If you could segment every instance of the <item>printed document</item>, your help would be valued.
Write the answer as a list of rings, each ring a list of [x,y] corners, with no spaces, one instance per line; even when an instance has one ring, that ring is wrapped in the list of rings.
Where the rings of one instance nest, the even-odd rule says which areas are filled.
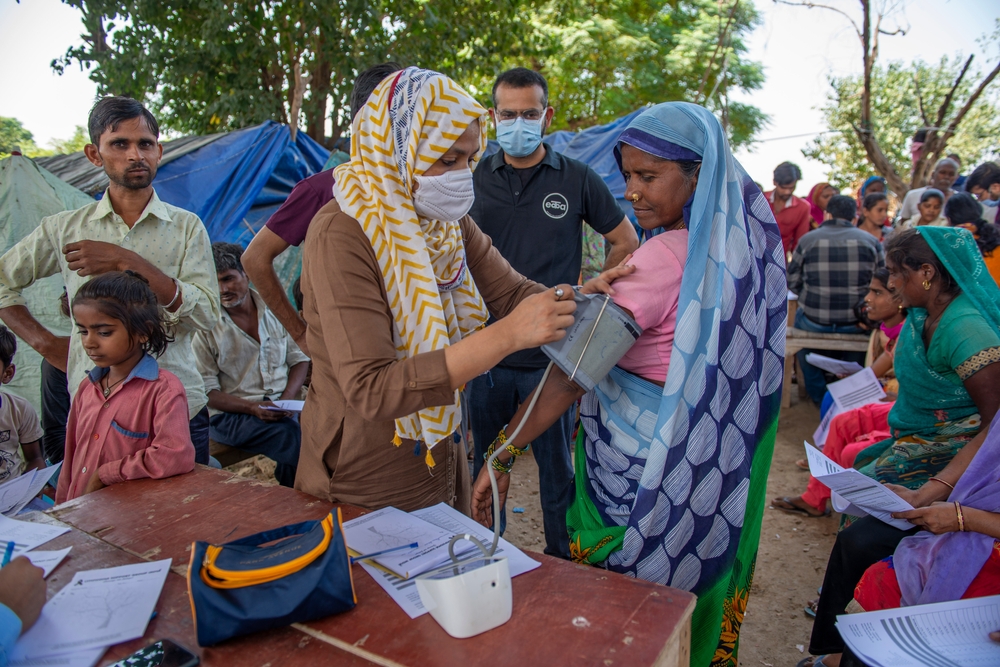
[[[836,625],[844,641],[863,662],[874,667],[909,667],[913,665],[932,665],[936,667],[983,667],[1000,665],[1000,644],[989,639],[988,634],[1000,628],[1000,595],[934,604],[913,606],[866,613],[840,615]]]
[[[13,553],[15,557],[33,549],[69,531],[69,527],[27,522],[13,519],[0,515],[0,549],[5,549],[8,541],[12,541],[16,544]]]
[[[275,400],[271,402],[275,405],[273,406],[264,406],[266,409],[274,411],[303,412],[304,404],[304,400]]]
[[[809,364],[826,371],[839,376],[849,376],[862,370],[862,366],[856,362],[850,362],[832,358],[815,353],[806,353],[806,360]]]
[[[914,527],[909,521],[892,518],[890,513],[912,510],[912,506],[882,484],[854,469],[845,469],[824,455],[806,441],[805,447],[810,469],[810,473],[833,492],[833,505],[835,510],[858,516],[868,514],[890,525],[906,531]]]
[[[25,553],[24,556],[30,560],[32,564],[44,570],[43,578],[47,578],[51,573],[62,561],[70,551],[72,547],[68,547],[57,551],[40,551],[36,550]]]
[[[390,553],[372,560],[404,579],[409,579],[445,563],[450,559],[448,545],[454,533],[426,521],[415,514],[409,514],[393,507],[388,507],[344,523],[344,532],[348,547],[359,555],[374,553],[413,543],[419,544],[416,548]],[[466,553],[476,547],[468,541],[456,544],[456,553]]]
[[[879,381],[870,367],[863,369],[848,377],[833,383],[828,384],[827,388],[840,410],[845,412],[882,400],[886,395]]]
[[[31,470],[12,480],[0,485],[0,514],[11,516],[15,515],[38,495],[51,478],[61,468],[62,462],[55,465],[41,469]]]
[[[138,638],[144,634],[161,592],[171,563],[171,559],[103,569],[77,572],[71,581],[46,603],[36,624],[20,637],[14,649],[13,660],[34,659],[104,647]]]
[[[818,446],[822,447],[825,443],[833,418],[839,414],[873,403],[881,401],[886,395],[880,383],[869,366],[837,382],[828,384],[827,388],[834,400],[834,405],[830,407],[822,420],[813,437]]]

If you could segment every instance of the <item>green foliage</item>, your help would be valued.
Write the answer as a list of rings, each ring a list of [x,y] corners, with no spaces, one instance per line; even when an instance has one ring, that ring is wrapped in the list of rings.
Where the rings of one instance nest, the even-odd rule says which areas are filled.
[[[0,154],[7,155],[13,151],[15,147],[19,147],[22,152],[29,152],[36,148],[34,142],[32,133],[26,129],[20,121],[14,118],[0,117]]]
[[[83,126],[77,125],[72,137],[64,140],[54,139],[50,143],[55,154],[70,154],[76,152],[82,151],[89,142],[89,137],[87,131]]]
[[[746,60],[744,38],[758,21],[752,2],[730,0],[490,0],[341,0],[334,3],[280,0],[62,0],[81,10],[86,34],[52,65],[58,72],[76,61],[89,68],[101,94],[127,94],[150,104],[164,128],[191,134],[239,128],[269,120],[288,122],[295,84],[295,62],[310,76],[301,111],[307,134],[329,145],[349,128],[348,99],[357,72],[389,59],[447,72],[487,104],[494,76],[507,67],[522,65],[540,70],[549,80],[557,113],[555,129],[584,127],[608,121],[645,104],[671,100],[700,101],[716,111],[727,125],[735,145],[746,143],[767,121],[756,107],[729,102],[729,90],[756,90],[764,80],[760,64]]]
[[[728,128],[733,147],[746,144],[767,123],[767,117],[756,107],[729,101],[729,90],[752,91],[763,85],[762,65],[746,59],[745,38],[759,20],[752,3],[714,0],[596,0],[584,3],[577,0],[547,0],[534,3],[529,15],[530,30],[520,48],[505,59],[504,66],[529,65],[546,76],[550,87],[550,102],[556,109],[552,130],[583,128],[608,122],[647,104],[676,100],[699,102],[716,111]],[[473,87],[483,91],[482,101],[488,105],[493,76],[488,74]]]
[[[918,101],[918,83],[927,117],[934,122],[938,109],[961,69],[964,60],[943,58],[938,64],[928,64],[921,61],[908,65],[898,62],[875,67],[872,73],[872,114],[875,135],[883,152],[904,180],[908,180],[912,169],[910,141],[915,132],[925,125]],[[830,182],[839,187],[856,187],[866,178],[875,173],[852,127],[860,118],[862,79],[859,75],[831,79],[832,90],[822,111],[830,132],[823,135],[802,151],[805,155],[830,166]],[[945,152],[960,155],[966,173],[982,161],[1000,152],[1000,110],[995,89],[988,89],[960,123]],[[970,71],[956,92],[954,106],[946,118],[946,123],[964,102],[983,76]]]

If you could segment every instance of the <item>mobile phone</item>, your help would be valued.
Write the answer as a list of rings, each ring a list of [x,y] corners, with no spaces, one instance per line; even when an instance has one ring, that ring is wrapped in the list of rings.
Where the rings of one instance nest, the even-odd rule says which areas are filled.
[[[200,663],[199,657],[187,649],[168,639],[164,639],[150,645],[115,663],[110,667],[194,667]]]

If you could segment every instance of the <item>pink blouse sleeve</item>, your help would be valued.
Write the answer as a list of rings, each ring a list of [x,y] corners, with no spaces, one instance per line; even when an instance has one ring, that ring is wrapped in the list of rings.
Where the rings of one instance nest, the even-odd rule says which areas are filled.
[[[617,305],[631,311],[637,324],[644,330],[662,324],[677,305],[686,254],[687,233],[668,232],[645,242],[634,254],[630,263],[636,267],[635,272],[614,282],[612,286],[615,292],[613,299]],[[663,238],[670,235],[674,238]]]

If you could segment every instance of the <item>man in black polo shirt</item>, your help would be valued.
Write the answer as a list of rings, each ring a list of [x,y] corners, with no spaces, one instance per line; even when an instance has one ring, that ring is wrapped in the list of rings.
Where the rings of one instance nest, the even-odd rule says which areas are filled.
[[[490,110],[502,150],[482,162],[474,172],[475,202],[469,213],[515,270],[544,285],[579,282],[582,257],[582,224],[586,222],[610,243],[606,266],[615,266],[638,247],[638,236],[602,179],[587,165],[551,150],[540,141],[555,112],[548,104],[547,82],[539,73],[519,67],[500,74],[493,87],[494,108]],[[538,348],[510,355],[488,374],[472,381],[468,387],[476,454],[474,479],[483,465],[483,453],[540,380],[549,359]],[[570,410],[531,445],[538,466],[547,554],[569,558],[566,512],[573,496],[573,472],[570,441],[576,409]]]

